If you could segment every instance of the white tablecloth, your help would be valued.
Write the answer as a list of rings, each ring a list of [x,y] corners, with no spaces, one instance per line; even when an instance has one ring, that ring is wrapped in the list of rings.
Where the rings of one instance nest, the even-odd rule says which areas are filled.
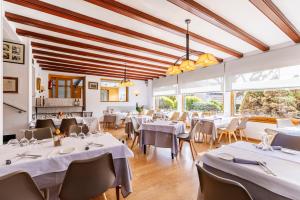
[[[290,199],[300,200],[300,151],[298,155],[292,155],[286,154],[280,151],[264,151],[255,148],[253,144],[244,142],[238,142],[228,145],[224,146],[220,148],[209,152],[202,156],[201,159],[203,163],[214,168],[222,171],[226,173],[231,174],[238,177],[251,182],[274,193]],[[277,176],[267,175],[260,167],[256,165],[238,164],[231,161],[226,161],[219,158],[216,156],[221,153],[227,153],[232,155],[237,158],[253,160],[265,161],[267,164]]]
[[[135,117],[135,118],[140,126],[142,123],[146,123],[151,121],[152,119],[152,117],[151,116],[143,115],[133,115],[131,116],[127,116],[125,119],[125,123],[130,123],[131,121],[131,117]]]
[[[178,144],[177,135],[184,133],[185,133],[185,127],[184,123],[180,122],[174,123],[170,121],[153,121],[155,122],[146,123],[142,123],[139,129],[141,131],[140,138],[140,146],[141,150],[145,145],[153,145],[157,147],[170,148],[171,148],[171,151],[172,155],[177,155],[178,151]]]
[[[289,127],[279,128],[273,129],[276,131],[282,133],[296,136],[300,136],[300,126],[295,126],[293,127]]]

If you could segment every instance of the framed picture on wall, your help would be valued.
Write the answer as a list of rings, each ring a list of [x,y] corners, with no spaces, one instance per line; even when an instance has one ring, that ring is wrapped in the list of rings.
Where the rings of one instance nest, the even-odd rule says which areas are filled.
[[[3,77],[3,93],[18,93],[18,78],[16,77]]]
[[[88,89],[98,90],[98,82],[88,82]]]
[[[3,44],[3,61],[6,62],[20,64],[24,64],[25,60],[25,48],[24,44],[21,44],[4,41]]]

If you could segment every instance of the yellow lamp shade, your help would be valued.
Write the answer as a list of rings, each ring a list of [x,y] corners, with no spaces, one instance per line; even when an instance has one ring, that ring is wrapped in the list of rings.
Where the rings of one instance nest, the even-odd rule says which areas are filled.
[[[200,55],[196,62],[196,65],[203,66],[201,67],[206,67],[211,65],[218,64],[219,62],[214,55],[209,53],[205,53],[205,54]]]
[[[175,66],[170,66],[167,71],[167,73],[166,71],[167,75],[176,75],[182,73],[182,72],[179,68],[179,66],[177,66],[173,65]]]
[[[180,70],[184,71],[183,72],[195,70],[196,68],[195,63],[193,61],[189,60],[184,60],[180,65]]]
[[[119,87],[129,87],[134,86],[134,83],[129,80],[124,80],[120,82]]]

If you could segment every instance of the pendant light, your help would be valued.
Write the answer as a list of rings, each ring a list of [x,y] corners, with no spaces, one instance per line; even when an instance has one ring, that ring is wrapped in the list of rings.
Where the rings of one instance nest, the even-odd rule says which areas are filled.
[[[129,87],[134,86],[134,83],[132,82],[128,79],[127,78],[127,72],[126,65],[125,63],[124,75],[124,79],[120,82],[119,86],[122,87]]]

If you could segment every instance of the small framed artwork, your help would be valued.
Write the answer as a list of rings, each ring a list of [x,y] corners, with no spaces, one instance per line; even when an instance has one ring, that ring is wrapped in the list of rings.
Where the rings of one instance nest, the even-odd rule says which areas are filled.
[[[88,89],[98,90],[98,82],[88,82]]]
[[[3,77],[3,93],[18,93],[18,78],[16,77]]]
[[[6,62],[20,64],[24,64],[25,60],[25,48],[24,44],[21,44],[4,41],[3,44],[3,61]]]

